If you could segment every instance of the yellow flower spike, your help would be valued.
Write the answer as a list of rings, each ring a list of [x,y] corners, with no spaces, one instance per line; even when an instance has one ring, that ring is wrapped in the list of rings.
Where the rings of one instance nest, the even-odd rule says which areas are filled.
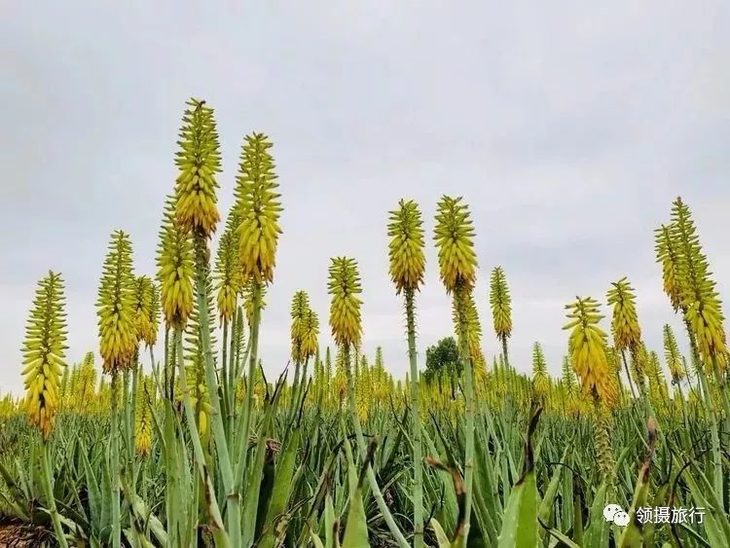
[[[613,310],[611,326],[615,346],[618,351],[627,349],[633,352],[641,341],[641,331],[637,315],[634,291],[625,276],[617,282],[612,283],[613,288],[608,291],[607,296],[609,306],[613,306]]]
[[[563,329],[571,329],[569,343],[571,363],[581,382],[581,389],[588,398],[596,399],[609,407],[615,406],[618,398],[618,389],[614,376],[611,372],[606,353],[606,333],[599,328],[598,323],[603,317],[599,314],[598,304],[594,299],[578,297],[576,301],[564,308],[570,311],[567,316],[571,321]]]
[[[111,373],[132,367],[138,349],[135,304],[135,280],[132,270],[132,247],[128,235],[121,231],[115,231],[112,236],[107,255],[104,264],[98,295],[97,306],[100,346],[100,353],[103,360],[103,368],[106,373]]]
[[[78,377],[74,386],[73,378],[71,383],[72,389],[70,390],[71,396],[71,408],[82,413],[86,412],[92,405],[96,396],[96,390],[97,374],[94,365],[94,354],[91,352],[87,352],[78,371]]]
[[[329,269],[329,275],[328,288],[331,299],[330,314],[329,321],[333,338],[338,346],[358,347],[361,341],[362,333],[361,307],[362,301],[359,296],[362,291],[356,260],[346,257],[331,258],[331,265]]]
[[[438,251],[438,260],[441,279],[448,293],[454,292],[458,286],[470,291],[476,282],[477,259],[473,241],[475,233],[467,205],[461,203],[462,197],[455,198],[444,195],[439,202],[437,208],[435,232],[435,240]]]
[[[219,243],[215,267],[215,288],[217,292],[217,301],[219,316],[221,324],[225,321],[229,322],[233,321],[236,309],[237,296],[240,290],[240,273],[238,267],[238,242],[236,238],[236,232],[238,224],[238,216],[234,209],[229,215],[226,228]]]
[[[309,300],[306,291],[297,291],[293,296],[291,308],[291,326],[290,330],[291,346],[291,356],[293,361],[298,364],[304,363],[305,359],[301,348],[302,344],[302,324],[304,316],[309,309]]]
[[[134,280],[135,290],[134,294],[135,302],[135,322],[137,338],[138,342],[143,342],[149,347],[155,344],[157,336],[153,310],[155,289],[151,279],[146,276],[139,276]]]
[[[216,192],[219,186],[215,177],[222,170],[217,131],[212,109],[203,101],[191,99],[187,103],[188,107],[185,111],[179,137],[180,150],[176,154],[176,164],[179,170],[176,182],[176,218],[184,229],[209,237],[215,232],[215,227],[220,218],[217,206]]]
[[[486,363],[483,356],[483,352],[481,343],[482,331],[477,308],[472,293],[460,290],[456,292],[458,297],[452,300],[452,314],[454,325],[457,326],[457,335],[459,339],[459,347],[462,347],[462,341],[468,350],[470,358],[475,365],[475,376],[480,368],[476,365],[481,365],[484,373],[486,372]],[[462,320],[464,322],[462,331],[458,329]],[[463,316],[459,311],[463,308],[464,311]]]
[[[424,234],[421,213],[416,202],[409,200],[407,201],[400,199],[398,209],[390,212],[390,222],[388,226],[388,235],[391,239],[389,245],[389,273],[398,294],[407,290],[417,291],[423,282],[425,271]]]
[[[137,389],[135,404],[135,450],[141,457],[145,457],[149,456],[151,448],[153,431],[152,416],[152,407],[154,399],[154,386],[152,376],[142,375],[141,380]]]
[[[693,333],[700,358],[707,367],[716,367],[719,373],[724,373],[728,363],[728,351],[724,329],[724,316],[722,310],[722,304],[711,276],[708,262],[702,250],[689,207],[678,197],[673,203],[672,214],[672,224],[670,228],[670,240],[677,251],[679,288],[681,295],[679,308],[684,312],[685,318]]]
[[[199,321],[199,313],[197,305],[193,310],[186,327],[184,339],[184,353],[186,372],[187,388],[198,422],[200,433],[208,439],[210,419],[212,408],[210,401],[205,368],[205,359],[201,325]],[[208,289],[207,293],[208,299],[208,317],[213,317],[212,293],[210,289],[212,283],[209,277],[207,281]],[[215,348],[217,344],[214,328],[212,324],[208,326],[210,345]],[[193,297],[197,303],[197,294]],[[181,400],[183,395],[179,392]]]
[[[318,352],[319,320],[317,315],[310,307],[305,313],[301,321],[300,346],[300,351],[304,360],[313,356]]]
[[[532,385],[534,393],[538,401],[544,404],[548,396],[550,389],[550,381],[547,370],[547,366],[543,351],[539,343],[535,342],[533,347],[532,364]]]
[[[494,329],[498,339],[502,341],[510,337],[512,332],[511,301],[509,290],[504,270],[500,266],[493,268],[490,278],[490,304],[492,312],[493,322]]]
[[[674,334],[670,326],[666,323],[663,328],[663,339],[666,363],[671,375],[673,384],[679,384],[686,376],[681,354]]]
[[[166,201],[163,222],[158,245],[157,260],[157,278],[160,285],[160,297],[162,309],[167,327],[174,329],[180,329],[184,328],[193,309],[193,282],[194,270],[192,241],[189,234],[176,220],[174,216],[174,198],[169,195]]]
[[[48,440],[53,429],[55,418],[60,405],[60,386],[61,378],[66,367],[65,356],[67,338],[64,289],[63,281],[60,275],[49,271],[48,275],[40,280],[26,326],[26,335],[22,349],[24,370],[22,371],[26,392],[24,407],[32,424],[39,428],[44,440]]]
[[[675,312],[680,311],[683,288],[681,286],[682,281],[679,275],[679,264],[678,251],[675,243],[672,239],[670,227],[663,225],[660,228],[655,230],[655,248],[657,260],[662,266],[663,288],[669,298]]]
[[[273,145],[265,134],[255,133],[245,137],[237,180],[237,215],[240,223],[237,230],[241,275],[244,280],[252,279],[257,282],[272,282],[279,236],[282,232],[279,223],[279,219],[282,209],[279,195],[276,191],[278,187],[277,177],[274,171],[274,162],[269,150]]]

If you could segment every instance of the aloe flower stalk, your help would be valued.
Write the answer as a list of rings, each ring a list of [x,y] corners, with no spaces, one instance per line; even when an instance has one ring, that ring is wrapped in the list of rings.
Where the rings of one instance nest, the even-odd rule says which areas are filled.
[[[56,538],[62,548],[68,547],[56,505],[53,487],[54,481],[50,465],[50,447],[48,441],[53,430],[55,419],[60,403],[60,392],[59,387],[62,375],[67,368],[65,357],[67,335],[63,279],[59,274],[49,271],[48,275],[40,280],[27,323],[25,340],[22,348],[24,368],[22,372],[27,393],[24,406],[31,423],[39,429],[42,435],[41,464],[43,487]]]
[[[221,237],[218,247],[214,273],[217,306],[219,318],[223,333],[221,364],[222,390],[226,437],[230,442],[231,425],[234,415],[235,384],[233,380],[235,376],[231,370],[233,366],[233,334],[238,295],[240,291],[240,278],[237,259],[238,243],[236,233],[238,225],[238,216],[235,204],[229,213],[226,223],[226,228]]]
[[[341,351],[347,381],[348,405],[350,416],[354,426],[359,452],[364,459],[367,448],[357,413],[354,380],[350,363],[350,351],[360,346],[362,335],[361,300],[360,295],[362,291],[360,278],[355,260],[347,257],[332,258],[329,272],[328,291],[331,297],[329,322],[333,338]],[[382,514],[391,533],[402,548],[409,546],[394,520],[380,490],[372,467],[368,464],[367,469],[368,481],[379,509]]]
[[[464,486],[466,493],[463,527],[460,531],[465,545],[468,540],[473,494],[474,453],[474,431],[475,409],[473,369],[467,342],[471,296],[476,281],[477,259],[473,241],[475,233],[468,207],[458,198],[443,196],[437,206],[436,223],[434,237],[438,251],[438,260],[441,279],[448,294],[453,295],[455,327],[460,346],[461,359],[464,363],[465,389],[466,437]]]
[[[511,299],[505,273],[501,266],[493,268],[490,279],[490,304],[492,312],[494,330],[502,346],[502,353],[505,364],[509,367],[508,350],[508,340],[511,336],[512,332],[511,303]]]
[[[599,322],[604,317],[600,314],[598,304],[594,299],[577,297],[575,302],[564,307],[570,312],[566,315],[570,321],[562,329],[571,330],[569,339],[570,359],[573,367],[580,380],[582,394],[589,400],[593,402],[596,413],[596,451],[600,467],[606,481],[611,487],[614,482],[614,462],[610,441],[610,411],[618,402],[618,387],[609,365],[606,352],[607,334],[600,328]]]
[[[533,346],[532,365],[532,385],[533,391],[538,402],[543,406],[545,406],[550,390],[550,382],[547,370],[547,366],[544,354],[539,343],[535,342]]]
[[[421,407],[419,389],[419,375],[416,352],[415,301],[415,294],[423,283],[425,271],[424,234],[421,213],[416,202],[400,200],[398,209],[390,212],[390,222],[388,226],[388,235],[391,239],[389,246],[389,273],[398,294],[404,293],[406,318],[410,372],[411,418],[413,443],[413,463],[414,489],[413,493],[414,515],[414,548],[422,548],[424,544],[423,469],[422,427],[420,413]]]
[[[298,403],[298,396],[300,389],[300,374],[302,374],[302,369],[308,358],[302,350],[303,324],[304,318],[309,310],[309,298],[306,292],[300,290],[295,293],[292,300],[291,311],[291,325],[290,329],[291,351],[291,357],[295,366],[295,372],[291,390],[290,412],[289,425],[293,423]],[[306,373],[301,380],[302,385],[305,381]]]
[[[100,352],[103,360],[104,371],[111,375],[111,405],[112,425],[111,440],[112,462],[112,545],[117,548],[121,545],[119,454],[119,407],[120,397],[119,374],[123,373],[125,380],[129,370],[135,366],[138,346],[135,303],[135,280],[132,268],[132,247],[128,235],[121,231],[116,231],[112,235],[108,253],[105,259],[97,300],[97,313],[99,320]],[[127,381],[121,394],[123,403],[125,439],[131,440],[130,411],[127,404]]]
[[[252,418],[254,393],[257,384],[259,331],[264,292],[267,284],[273,282],[278,239],[281,234],[280,217],[282,210],[274,161],[270,151],[273,144],[263,133],[254,133],[245,137],[240,158],[236,188],[236,206],[238,225],[236,232],[238,243],[238,256],[240,279],[250,332],[248,355],[249,364],[246,386],[246,396],[238,445],[233,457],[236,481],[234,491],[240,494],[242,482],[246,476],[246,451]]]
[[[211,288],[209,239],[212,235],[220,218],[217,206],[216,192],[218,188],[216,176],[220,171],[220,155],[218,135],[213,110],[203,101],[191,99],[183,117],[176,162],[179,170],[175,191],[175,220],[183,230],[188,232],[192,237],[195,272],[195,290],[197,317],[208,398],[211,409],[211,428],[217,463],[225,492],[230,494],[226,500],[227,511],[226,516],[231,542],[235,545],[240,542],[240,498],[234,491],[234,473],[222,413],[217,370],[213,359],[210,323],[211,319],[210,300]]]
[[[153,428],[152,419],[152,409],[154,393],[153,377],[143,375],[135,396],[135,403],[136,407],[135,418],[135,448],[138,454],[143,458],[149,457],[152,445]]]
[[[723,324],[724,320],[721,302],[712,279],[707,259],[703,252],[689,208],[679,196],[673,203],[672,212],[672,222],[662,251],[673,250],[676,269],[679,304],[697,362],[697,371],[706,405],[708,406],[712,423],[712,438],[714,469],[713,477],[719,500],[724,508],[722,459],[720,449],[718,412],[712,397],[707,374],[713,374],[721,393],[726,416],[730,417],[730,403],[728,399],[727,382],[723,377],[727,369],[728,352]]]
[[[631,391],[633,396],[637,397],[631,374],[628,367],[625,352],[629,350],[633,361],[637,360],[636,353],[641,342],[641,332],[636,309],[634,290],[630,285],[626,277],[612,283],[612,288],[608,291],[607,296],[609,306],[613,306],[613,312],[611,326],[615,348],[620,352]],[[639,371],[635,371],[636,382],[639,386],[642,397],[645,397],[643,374]]]

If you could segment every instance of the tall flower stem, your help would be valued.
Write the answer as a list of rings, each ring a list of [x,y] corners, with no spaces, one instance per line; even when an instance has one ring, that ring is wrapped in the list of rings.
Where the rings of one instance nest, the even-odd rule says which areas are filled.
[[[457,287],[454,294],[456,308],[459,333],[461,359],[464,365],[464,389],[466,424],[465,437],[466,441],[464,468],[464,486],[466,493],[464,520],[464,544],[468,540],[473,494],[473,481],[475,445],[474,434],[475,429],[474,422],[475,413],[473,367],[467,344],[467,320],[466,315],[468,295],[467,290],[461,287]]]
[[[238,538],[240,519],[240,499],[239,492],[234,489],[234,482],[233,471],[224,428],[219,392],[219,388],[212,351],[210,337],[210,321],[208,313],[208,253],[206,240],[202,234],[196,232],[194,239],[197,301],[200,335],[205,364],[205,370],[210,402],[212,409],[212,428],[216,450],[216,454],[226,496],[227,506],[227,519],[231,536],[231,542],[235,544]]]
[[[112,371],[111,392],[111,456],[110,460],[111,476],[111,485],[112,489],[111,500],[112,527],[111,540],[113,548],[120,548],[121,544],[120,496],[119,459],[119,413],[118,409],[119,401],[119,380],[117,371]]]
[[[707,408],[708,408],[711,422],[711,437],[713,460],[714,469],[713,478],[715,493],[719,501],[723,501],[723,488],[722,457],[719,436],[719,427],[716,410],[712,399],[708,382],[704,371],[701,364],[697,371],[697,373],[700,383]]]
[[[230,408],[231,402],[229,394],[232,388],[229,382],[228,365],[228,351],[229,323],[228,318],[224,319],[222,329],[223,333],[221,363],[221,373],[220,378],[222,382],[222,388],[221,392],[223,409],[222,409],[225,434],[227,442],[230,445],[230,434],[231,428],[230,419],[231,413]]]
[[[252,293],[253,307],[249,345],[249,367],[246,382],[246,398],[242,421],[242,425],[239,435],[239,443],[234,459],[236,466],[235,476],[236,482],[236,490],[239,491],[246,474],[246,453],[253,410],[253,399],[257,375],[258,361],[258,350],[259,328],[261,313],[261,283],[253,281]]]
[[[205,497],[211,522],[210,526],[216,541],[216,546],[224,548],[240,546],[240,516],[233,513],[239,508],[229,500],[228,513],[229,526],[226,533],[211,480],[197,425],[195,413],[191,402],[183,359],[182,329],[175,329],[175,343],[177,364],[179,371],[183,395],[183,405],[192,443],[194,456],[201,482],[205,491]]]
[[[423,499],[423,470],[422,439],[421,432],[422,428],[420,412],[421,408],[418,382],[419,378],[416,351],[415,331],[414,290],[409,288],[405,290],[406,314],[408,337],[408,347],[410,367],[411,414],[413,445],[413,474],[414,480],[413,493],[414,515],[414,539],[413,544],[414,548],[422,548],[424,544]]]
[[[627,362],[625,351],[622,348],[621,352],[621,356],[624,367],[625,372],[627,377],[631,392],[634,399],[637,398],[637,395]]]

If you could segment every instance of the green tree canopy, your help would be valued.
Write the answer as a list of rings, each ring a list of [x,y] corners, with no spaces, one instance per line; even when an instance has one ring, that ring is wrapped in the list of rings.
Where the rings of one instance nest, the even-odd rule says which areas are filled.
[[[424,375],[428,383],[443,376],[452,378],[457,377],[461,374],[461,367],[457,343],[453,336],[440,339],[437,344],[427,348],[426,353],[426,370]]]

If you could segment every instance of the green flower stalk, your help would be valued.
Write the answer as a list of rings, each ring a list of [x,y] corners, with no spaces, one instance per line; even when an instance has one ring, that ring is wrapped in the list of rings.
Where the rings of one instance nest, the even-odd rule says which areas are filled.
[[[200,314],[195,308],[187,324],[184,340],[184,351],[187,383],[186,387],[190,402],[194,409],[197,422],[197,428],[204,446],[209,440],[211,417],[213,410],[210,400],[206,377],[205,350],[202,333],[203,326],[200,321]],[[208,336],[212,346],[216,344],[213,327],[208,325]],[[213,305],[211,301],[210,293],[208,293],[208,303],[207,310],[210,318],[213,313]]]
[[[571,363],[580,380],[581,390],[584,396],[593,402],[596,413],[596,451],[600,468],[609,485],[613,485],[614,463],[610,442],[610,410],[616,405],[618,398],[618,387],[607,359],[606,346],[607,335],[598,325],[603,316],[599,312],[598,304],[594,299],[577,297],[575,302],[564,307],[569,311],[567,315],[570,321],[562,329],[571,330],[569,341],[570,357]]]
[[[315,367],[317,365],[315,357],[318,353],[319,321],[317,314],[310,308],[306,308],[300,321],[299,334],[299,347],[300,357],[303,361],[304,365],[300,384],[295,396],[295,410],[301,406],[303,398],[304,392],[308,377],[308,366],[310,359],[315,358]]]
[[[175,192],[175,222],[192,241],[195,283],[195,306],[200,342],[199,351],[202,355],[202,364],[205,374],[205,383],[211,408],[211,430],[215,448],[214,452],[224,491],[228,494],[226,501],[226,517],[232,545],[240,545],[240,507],[239,498],[234,490],[234,475],[223,418],[222,405],[219,391],[218,374],[213,357],[213,343],[211,339],[211,317],[213,313],[209,297],[212,293],[210,271],[210,252],[208,244],[220,218],[216,194],[218,187],[216,176],[220,171],[220,154],[218,137],[212,109],[203,101],[191,99],[184,114],[176,158],[176,164],[179,170]],[[196,449],[197,467],[205,467],[204,456]],[[186,416],[192,414],[189,398],[185,397]],[[189,428],[195,437],[201,436],[197,428],[189,424]],[[181,346],[180,327],[175,333],[177,340],[176,347]],[[182,379],[186,377],[183,365],[178,368]],[[215,530],[212,534],[221,536],[225,532]],[[210,511],[212,501],[207,500]],[[204,488],[206,480],[201,478]]]
[[[97,307],[101,356],[103,360],[103,370],[112,375],[111,392],[112,422],[111,447],[113,467],[112,474],[112,548],[118,548],[121,543],[120,496],[119,459],[119,424],[118,411],[120,400],[126,402],[127,372],[135,367],[138,347],[135,299],[135,279],[132,268],[132,247],[128,236],[123,231],[117,231],[112,234],[110,246],[105,260],[98,294]],[[127,440],[131,440],[130,409],[125,409],[125,432]],[[125,392],[120,395],[119,372],[125,373]]]
[[[462,335],[464,339],[463,344],[467,349],[469,358],[471,360],[475,379],[479,388],[486,388],[486,360],[483,353],[481,341],[482,333],[481,325],[473,294],[464,292],[463,297],[463,305],[465,309],[464,318],[465,323]],[[452,304],[453,307],[452,314],[454,325],[459,325],[461,314],[459,307],[455,306],[458,300],[454,300]]]
[[[60,275],[50,271],[48,275],[39,281],[32,307],[27,323],[25,340],[22,348],[24,369],[22,373],[26,390],[26,397],[23,405],[31,423],[39,429],[43,440],[41,456],[42,479],[48,506],[57,540],[62,548],[66,548],[67,544],[57,510],[53,488],[53,480],[50,464],[48,441],[53,430],[55,419],[60,403],[60,384],[62,376],[67,367],[65,360],[66,342],[67,338],[64,289],[63,281]]]
[[[328,291],[331,298],[329,320],[332,336],[340,351],[346,376],[349,414],[354,426],[359,452],[364,459],[367,449],[357,412],[354,378],[351,363],[351,351],[360,347],[362,339],[361,293],[362,288],[356,260],[346,257],[331,258],[329,270]],[[368,465],[367,470],[368,481],[379,509],[383,515],[389,529],[401,547],[406,548],[408,544],[396,524],[381,493],[372,467]]]
[[[266,285],[273,281],[278,239],[282,232],[279,221],[282,209],[273,159],[270,150],[273,145],[264,134],[255,133],[245,137],[240,158],[236,189],[236,208],[239,224],[237,229],[240,282],[249,296],[244,296],[244,304],[249,318],[250,332],[248,355],[249,363],[246,390],[246,400],[237,450],[234,455],[236,484],[234,488],[236,493],[241,492],[241,485],[246,475],[247,458],[246,452],[253,409],[254,392],[257,386],[259,325],[263,303],[263,295]]]
[[[217,131],[212,109],[203,101],[191,99],[187,103],[188,107],[184,113],[178,143],[180,148],[176,155],[176,164],[179,170],[176,182],[176,216],[182,228],[191,233],[198,233],[207,238],[213,234],[220,217],[218,210],[216,192],[219,186],[214,176],[222,170]]]
[[[230,438],[231,421],[235,415],[235,379],[237,375],[238,362],[236,354],[234,326],[238,298],[241,288],[241,282],[238,264],[238,249],[237,230],[239,223],[239,219],[235,204],[229,213],[226,223],[226,228],[221,237],[218,247],[214,271],[215,287],[219,321],[223,330],[222,357],[221,369],[224,412],[226,419],[226,435]]]
[[[467,544],[471,514],[473,492],[472,488],[474,468],[474,424],[475,410],[473,368],[468,346],[469,320],[470,309],[473,305],[471,294],[476,281],[477,260],[473,241],[475,233],[468,207],[461,202],[462,198],[443,196],[438,203],[435,221],[434,238],[437,248],[440,277],[448,294],[453,295],[456,334],[460,342],[461,359],[464,363],[465,383],[464,391],[465,401],[466,425],[465,471],[464,480],[466,495],[463,523],[460,533],[463,537],[462,543]]]
[[[242,286],[241,291],[246,322],[249,326],[253,326],[254,316],[257,308],[259,315],[264,310],[267,304],[264,300],[266,296],[266,286],[257,283],[252,279],[250,279]]]
[[[389,274],[398,294],[404,293],[405,302],[410,374],[411,417],[413,445],[413,466],[414,488],[413,493],[414,515],[414,548],[422,548],[424,544],[423,461],[423,452],[421,432],[422,428],[420,412],[419,376],[416,353],[415,294],[423,283],[425,272],[425,242],[422,219],[420,210],[414,201],[399,200],[398,209],[391,211],[388,227],[389,245]]]
[[[291,326],[290,330],[291,346],[291,357],[295,365],[295,373],[292,386],[292,392],[290,408],[290,415],[288,424],[293,424],[295,415],[299,405],[299,397],[302,387],[306,382],[306,370],[308,359],[312,354],[304,352],[303,348],[304,326],[304,320],[310,311],[308,294],[304,291],[297,291],[293,296],[291,308]]]
[[[676,271],[678,281],[679,305],[689,337],[705,402],[710,411],[714,470],[713,479],[717,496],[724,509],[722,457],[720,449],[718,413],[712,395],[712,387],[709,383],[708,373],[714,375],[717,386],[722,392],[722,400],[726,415],[730,416],[730,402],[727,395],[727,385],[724,376],[727,370],[728,352],[723,324],[724,320],[721,303],[709,270],[709,264],[703,252],[689,207],[679,197],[672,203],[672,222],[669,228],[669,244],[676,253]]]

